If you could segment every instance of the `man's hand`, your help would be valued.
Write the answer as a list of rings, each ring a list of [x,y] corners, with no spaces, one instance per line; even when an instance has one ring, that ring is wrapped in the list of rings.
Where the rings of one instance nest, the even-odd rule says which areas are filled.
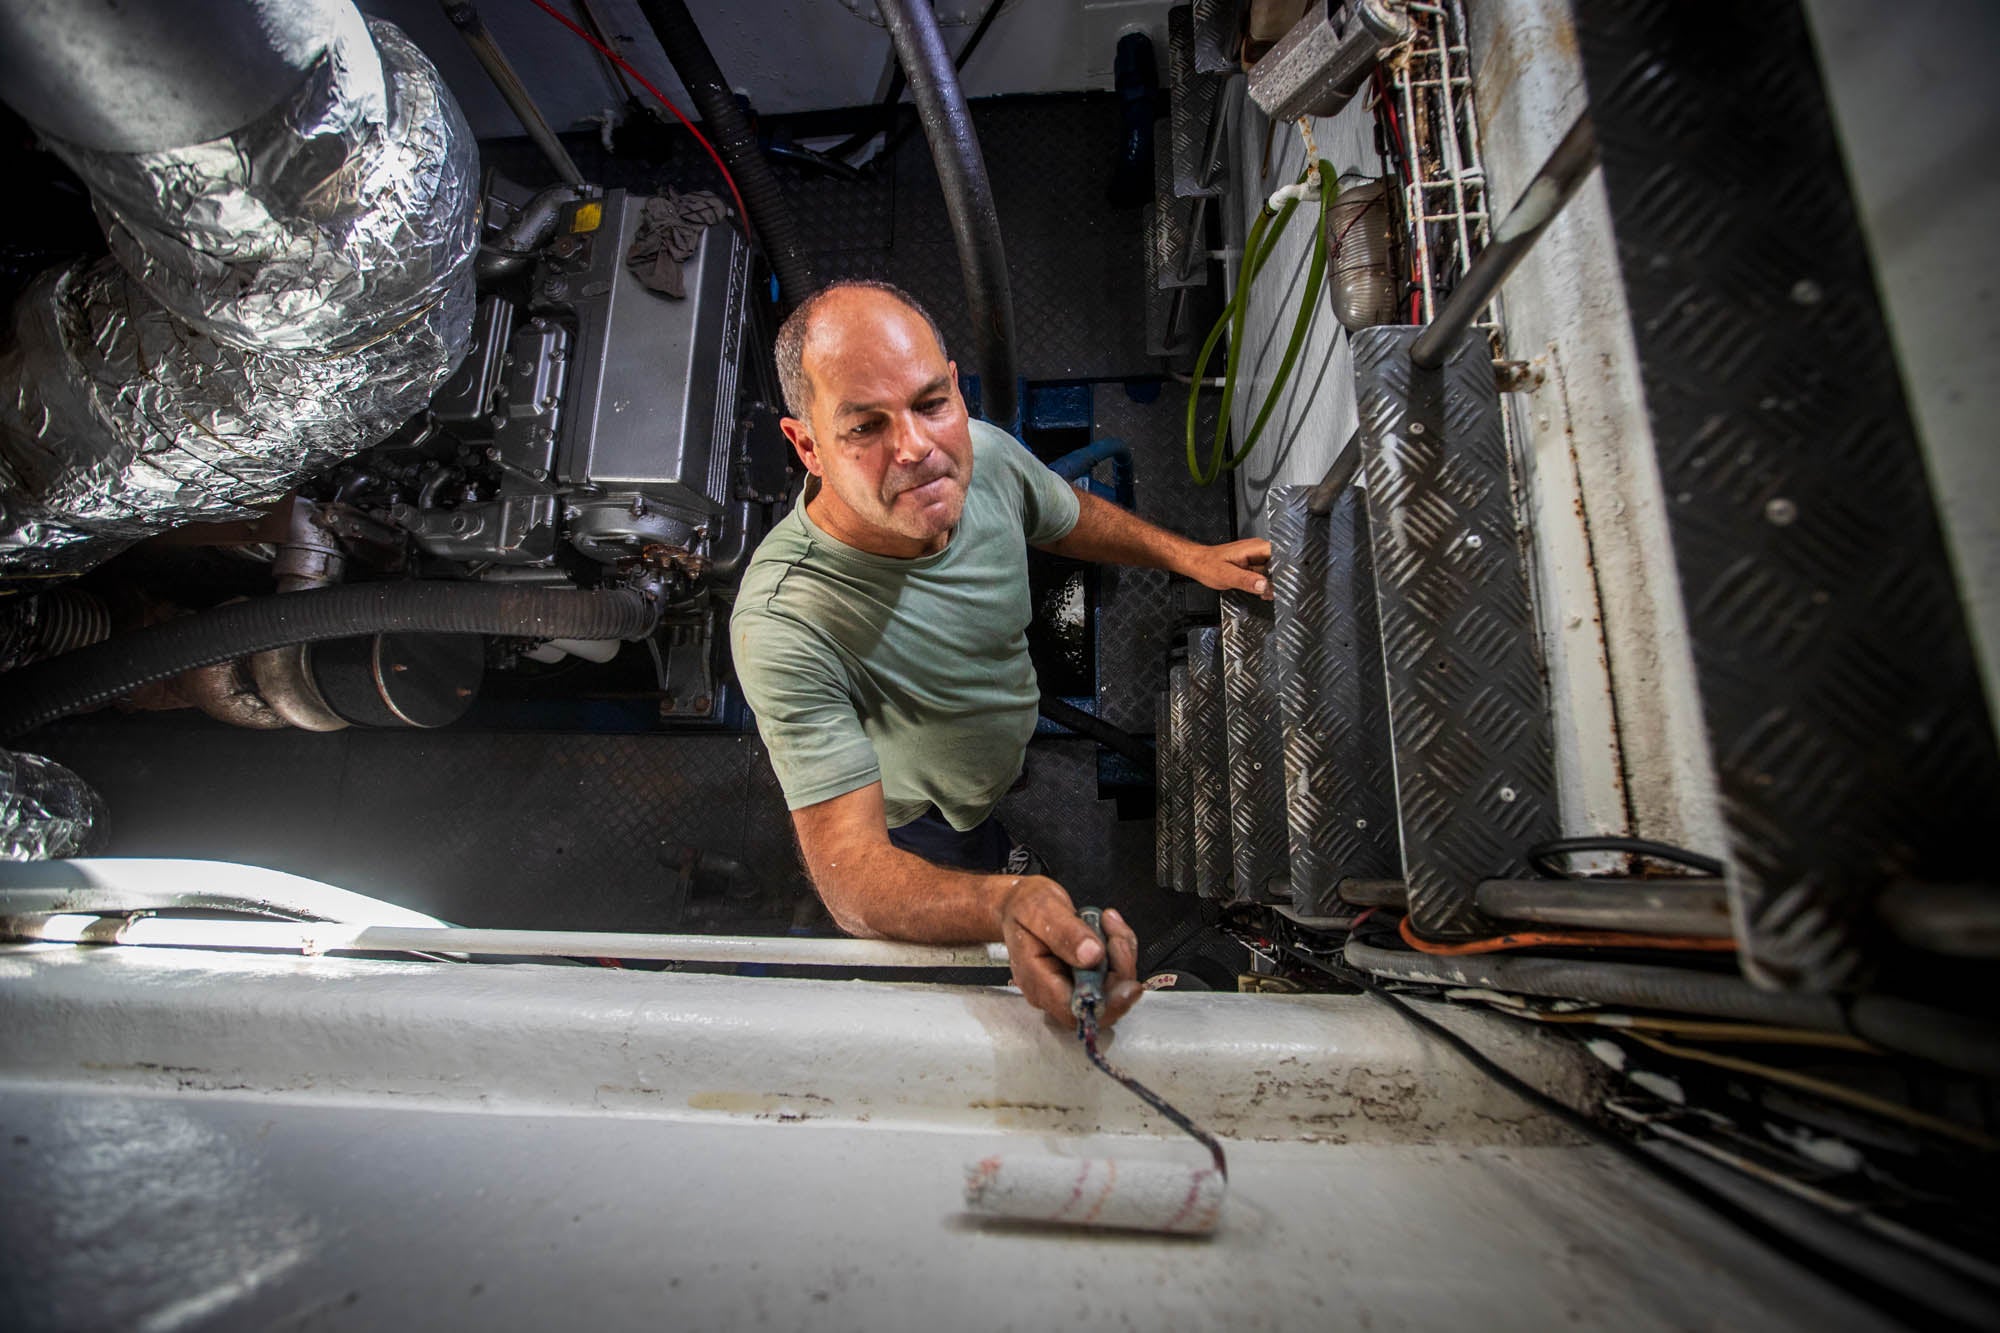
[[[1077,913],[1069,894],[1051,878],[1030,876],[1019,879],[1000,901],[1001,936],[1009,951],[1013,980],[1031,1004],[1065,1025],[1074,1022],[1068,1008],[1072,993],[1071,968],[1096,966],[1101,960],[1104,947]],[[1137,980],[1137,941],[1134,933],[1115,910],[1106,910],[1101,918],[1111,959],[1106,984],[1106,1011],[1098,1016],[1101,1027],[1110,1027],[1144,994]]]
[[[1263,539],[1244,539],[1228,543],[1197,548],[1189,557],[1181,572],[1210,588],[1220,591],[1239,590],[1271,601],[1273,595],[1266,575],[1271,553],[1270,543]]]

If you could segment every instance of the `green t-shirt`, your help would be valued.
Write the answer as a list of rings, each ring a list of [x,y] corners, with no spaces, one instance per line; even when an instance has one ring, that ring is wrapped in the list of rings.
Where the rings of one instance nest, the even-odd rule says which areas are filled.
[[[1038,687],[1024,634],[1031,617],[1026,552],[1068,535],[1079,515],[1076,493],[1006,432],[976,420],[971,425],[974,467],[961,519],[941,553],[911,559],[864,553],[824,533],[798,504],[761,542],[745,574],[730,624],[735,667],[791,810],[813,805],[882,780],[889,828],[918,819],[932,803],[955,828],[970,829],[983,820],[1017,777],[1037,715]]]

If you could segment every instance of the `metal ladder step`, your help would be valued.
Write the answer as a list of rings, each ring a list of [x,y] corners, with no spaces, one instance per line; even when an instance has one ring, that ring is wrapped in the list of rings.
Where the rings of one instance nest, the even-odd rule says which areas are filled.
[[[1191,783],[1195,891],[1204,898],[1228,898],[1232,861],[1229,765],[1224,702],[1221,630],[1212,626],[1191,630],[1188,637],[1189,707],[1185,739]]]
[[[1365,498],[1352,485],[1338,495],[1328,515],[1312,515],[1308,508],[1309,487],[1277,487],[1269,500],[1268,527],[1272,544],[1273,628],[1267,648],[1271,675],[1278,682],[1292,901],[1295,910],[1308,915],[1334,915],[1341,879],[1396,879],[1401,875],[1397,806]]]
[[[1169,115],[1172,193],[1182,199],[1221,194],[1224,186],[1219,152],[1212,152],[1211,132],[1219,111],[1222,77],[1198,70],[1195,53],[1196,42],[1192,6],[1182,5],[1168,11]]]
[[[1190,680],[1188,664],[1183,654],[1169,662],[1165,754],[1156,762],[1165,810],[1158,832],[1167,844],[1168,877],[1164,886],[1182,893],[1194,892],[1193,775],[1190,757]]]
[[[1279,688],[1269,649],[1274,620],[1272,605],[1246,594],[1228,593],[1222,599],[1222,676],[1226,730],[1233,887],[1235,900],[1290,904],[1288,830]]]
[[[1514,487],[1489,345],[1483,330],[1467,330],[1439,372],[1415,368],[1409,351],[1419,329],[1377,326],[1353,337],[1370,548],[1379,616],[1403,860],[1412,924],[1436,939],[1468,938],[1492,930],[1473,902],[1480,880],[1523,873],[1528,848],[1555,835],[1558,822],[1547,692],[1513,499]]]

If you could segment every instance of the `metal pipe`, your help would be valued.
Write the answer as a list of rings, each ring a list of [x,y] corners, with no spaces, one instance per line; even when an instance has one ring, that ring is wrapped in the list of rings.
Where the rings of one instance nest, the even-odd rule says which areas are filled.
[[[43,132],[78,148],[121,153],[140,153],[207,142],[241,129],[275,107],[303,78],[352,10],[346,0],[125,0],[117,4],[78,4],[70,0],[12,0],[0,7],[0,86],[9,105]]]
[[[1358,470],[1360,451],[1360,432],[1358,426],[1342,446],[1322,479],[1308,493],[1306,503],[1309,514],[1322,515],[1328,514],[1339,495],[1353,479]]]
[[[579,190],[587,188],[586,180],[535,103],[529,91],[469,0],[440,0],[445,13],[532,140],[564,183]]]
[[[1498,289],[1598,162],[1598,146],[1588,113],[1579,116],[1494,233],[1491,243],[1480,253],[1433,320],[1411,345],[1411,361],[1421,369],[1437,370]]]
[[[576,187],[560,183],[541,190],[524,205],[513,221],[490,240],[483,242],[474,269],[482,281],[491,282],[524,270],[535,262],[540,248],[553,236],[563,208],[580,197]]]
[[[1570,927],[1709,938],[1728,938],[1732,936],[1726,887],[1720,878],[1653,879],[1489,880],[1478,884],[1474,900],[1481,911],[1504,920]]]
[[[1342,902],[1361,907],[1379,907],[1402,911],[1407,909],[1408,891],[1405,882],[1393,880],[1374,880],[1349,878],[1340,880],[1336,887],[1336,894]]]
[[[933,10],[921,0],[878,0],[878,7],[906,73],[937,171],[958,249],[981,384],[982,416],[1011,429],[1017,408],[1014,319],[1004,249],[994,201],[974,127]]]
[[[1089,477],[1098,464],[1108,459],[1113,463],[1112,499],[1123,508],[1131,509],[1134,503],[1134,475],[1130,449],[1126,442],[1115,437],[1105,437],[1055,460],[1048,464],[1051,471],[1071,482]]]
[[[2000,891],[1990,885],[1897,883],[1890,886],[1881,896],[1876,909],[1891,932],[1902,942],[1913,947],[1950,956],[1973,958],[2000,958]]]
[[[854,968],[1008,968],[1005,945],[931,946],[869,940],[554,931],[123,917],[67,913],[0,918],[0,938],[58,943],[257,950],[304,953],[407,952],[528,957],[602,958]]]

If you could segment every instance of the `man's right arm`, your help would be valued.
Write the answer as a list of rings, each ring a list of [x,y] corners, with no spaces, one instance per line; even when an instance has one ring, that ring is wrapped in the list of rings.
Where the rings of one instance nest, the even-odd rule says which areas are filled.
[[[1104,953],[1061,885],[1044,876],[985,875],[941,867],[897,847],[889,841],[880,781],[792,813],[811,879],[836,923],[851,935],[922,943],[957,944],[1003,941],[1008,947],[1014,981],[1032,1005],[1065,1022],[1071,993],[1070,968],[1097,966]],[[1138,999],[1136,937],[1116,911],[1106,911],[1103,922],[1110,953],[1106,1023],[1114,1021]]]

